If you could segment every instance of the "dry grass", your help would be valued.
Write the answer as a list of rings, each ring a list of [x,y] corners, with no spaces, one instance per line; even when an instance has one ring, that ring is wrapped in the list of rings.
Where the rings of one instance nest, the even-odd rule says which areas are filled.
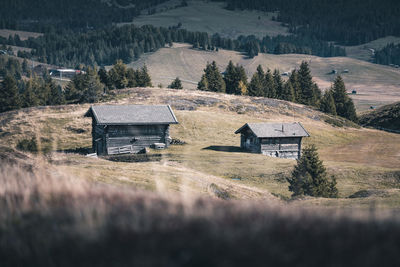
[[[193,196],[216,196],[207,188],[213,183],[225,190],[236,199],[266,199],[275,202],[291,197],[285,177],[289,174],[296,161],[273,158],[243,152],[238,149],[239,137],[233,132],[246,122],[269,121],[301,121],[313,137],[305,139],[305,143],[315,143],[320,149],[320,155],[327,165],[329,172],[337,175],[341,199],[313,200],[305,199],[298,202],[331,206],[367,207],[372,203],[377,202],[381,208],[398,208],[400,196],[399,192],[400,136],[376,130],[349,128],[336,128],[324,122],[320,113],[308,108],[282,101],[259,98],[243,97],[188,90],[148,89],[122,90],[123,94],[110,103],[129,104],[155,104],[159,103],[172,104],[180,124],[172,126],[171,133],[172,137],[185,141],[186,145],[174,146],[162,152],[162,158],[160,162],[117,163],[103,159],[92,159],[76,154],[54,153],[47,155],[48,160],[62,173],[66,172],[87,180],[157,191],[169,195],[179,194]],[[72,105],[53,108],[34,108],[2,114],[0,118],[0,144],[14,147],[18,140],[36,135],[42,146],[49,146],[53,151],[68,150],[91,146],[90,120],[82,116],[90,105]],[[361,190],[375,190],[384,190],[384,194],[373,194],[364,198],[343,199]],[[83,129],[84,133],[77,133],[75,129]],[[177,110],[182,108],[195,110]]]
[[[388,37],[380,38],[378,39],[368,43],[356,46],[349,46],[345,47],[348,58],[349,57],[361,60],[370,61],[373,59],[373,55],[371,50],[369,49],[379,50],[386,46],[386,45],[390,43],[394,43],[395,44],[400,43],[400,39],[399,37],[391,36],[386,36]]]
[[[194,31],[207,32],[211,34],[218,33],[223,37],[236,38],[241,35],[254,35],[262,39],[266,35],[273,36],[287,34],[287,28],[282,26],[280,22],[272,21],[272,17],[277,14],[255,11],[230,11],[225,9],[223,3],[196,1],[188,1],[188,6],[169,10],[157,13],[153,15],[142,15],[137,18],[134,18],[133,23],[139,26],[149,24],[162,27],[175,26],[179,23],[182,23],[182,27],[190,31]]]
[[[358,113],[368,110],[370,106],[380,106],[398,101],[400,101],[400,69],[396,69],[388,66],[379,65],[359,60],[346,57],[324,58],[313,56],[292,54],[284,55],[261,54],[253,59],[249,59],[237,52],[220,49],[219,52],[209,52],[191,49],[189,45],[175,44],[173,48],[163,48],[154,53],[145,55],[140,59],[130,64],[131,67],[136,68],[143,66],[145,64],[148,66],[154,85],[163,84],[165,87],[170,84],[172,80],[179,76],[182,81],[184,89],[193,89],[197,87],[197,83],[200,79],[204,68],[208,62],[215,60],[221,71],[225,69],[230,60],[244,66],[249,79],[260,63],[265,68],[278,69],[282,72],[287,72],[299,67],[302,61],[308,61],[315,81],[322,89],[329,88],[336,75],[328,74],[335,68],[342,76],[346,84],[348,93],[355,89],[358,94],[351,96],[355,102]],[[349,69],[349,73],[342,73],[345,69]]]
[[[0,266],[197,266],[242,266],[250,263],[254,266],[285,266],[289,265],[312,266],[344,266],[386,266],[399,264],[398,251],[400,232],[398,213],[370,210],[301,208],[297,204],[284,206],[268,201],[249,202],[227,201],[218,201],[185,195],[179,196],[164,196],[136,190],[122,185],[107,185],[82,180],[64,172],[60,173],[55,167],[35,158],[33,171],[27,172],[16,166],[2,164],[0,168],[0,247]],[[219,186],[211,184],[214,189],[222,190]]]

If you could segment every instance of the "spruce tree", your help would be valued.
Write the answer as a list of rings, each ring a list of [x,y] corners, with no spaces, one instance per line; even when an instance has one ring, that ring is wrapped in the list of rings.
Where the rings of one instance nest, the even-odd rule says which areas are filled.
[[[200,81],[199,82],[197,88],[198,90],[207,91],[208,91],[208,82],[205,74],[203,74]]]
[[[315,91],[315,87],[312,78],[308,63],[305,61],[303,61],[300,66],[300,68],[298,72],[298,80],[300,89],[299,96],[299,103],[308,105],[315,106],[317,105],[317,101]]]
[[[236,68],[237,77],[237,82],[235,94],[240,95],[248,94],[247,93],[248,82],[246,73],[244,67],[242,66],[237,65]]]
[[[332,177],[329,179],[327,174],[326,169],[323,165],[323,163],[319,158],[316,146],[312,145],[303,149],[302,154],[295,167],[290,178],[286,178],[289,183],[289,191],[293,192],[292,196],[307,195],[318,197],[338,197],[338,191],[336,187],[336,181],[334,177]]]
[[[260,64],[257,68],[257,71],[253,74],[252,78],[248,87],[248,94],[251,96],[265,96],[265,74],[263,69],[261,65]]]
[[[144,65],[141,69],[139,76],[139,80],[137,81],[138,85],[138,86],[145,87],[152,87],[151,78],[150,76],[146,65]]]
[[[29,79],[25,86],[25,89],[22,96],[22,106],[25,107],[29,107],[36,106],[39,104],[39,100],[36,95],[33,82],[34,84],[33,78],[31,78]]]
[[[236,70],[237,70],[232,61],[230,60],[224,74],[224,79],[226,86],[226,93],[230,94],[234,94],[237,90],[237,86],[238,74]]]
[[[265,75],[264,86],[264,91],[263,96],[266,97],[272,98],[276,98],[276,90],[274,78],[270,70],[271,69],[268,69]]]
[[[347,95],[345,85],[343,80],[341,76],[340,75],[335,78],[332,88],[333,100],[334,98],[336,109],[337,115],[341,116],[350,120],[357,122],[358,120],[355,109],[354,104],[351,98]]]
[[[295,102],[295,94],[294,89],[289,79],[284,85],[283,87],[282,94],[282,99],[288,101]]]
[[[45,86],[49,87],[50,94],[49,92],[48,106],[49,105],[57,105],[64,104],[65,102],[64,96],[63,93],[61,86],[57,86],[52,79],[48,79],[50,80],[45,81]]]
[[[7,75],[1,83],[0,92],[0,112],[3,112],[20,108],[21,106],[21,101],[18,87],[16,81],[13,76]]]
[[[127,68],[125,64],[124,64],[122,60],[117,60],[116,62],[110,70],[108,74],[108,76],[111,82],[115,87],[115,88],[120,89],[125,88],[128,84],[128,79],[126,78]]]
[[[276,91],[276,95],[275,97],[279,99],[284,99],[283,96],[284,85],[280,74],[279,70],[275,69],[273,74],[274,82],[274,86]]]
[[[178,78],[180,77],[176,77],[175,80],[173,80],[169,86],[168,87],[168,88],[175,89],[183,89],[182,83],[180,79]]]
[[[298,78],[298,72],[295,70],[294,69],[291,73],[291,74],[288,81],[289,81],[294,90],[294,102],[299,103],[300,103],[300,93],[301,89],[300,88],[300,84]]]
[[[99,101],[104,90],[104,86],[100,81],[100,79],[97,73],[96,69],[88,68],[88,69],[84,77],[85,79],[85,87],[81,89],[82,91],[82,96],[79,102],[84,103],[94,103]]]
[[[331,90],[327,90],[321,100],[320,109],[322,112],[334,115],[337,115],[336,110],[334,99]]]

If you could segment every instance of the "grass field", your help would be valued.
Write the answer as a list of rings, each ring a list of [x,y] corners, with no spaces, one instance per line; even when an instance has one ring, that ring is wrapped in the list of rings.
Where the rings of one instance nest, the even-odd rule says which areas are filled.
[[[217,52],[209,52],[192,49],[189,45],[181,44],[174,44],[173,48],[163,48],[154,53],[145,55],[137,61],[130,64],[131,67],[136,68],[141,67],[144,63],[148,66],[153,82],[154,87],[161,83],[165,88],[175,77],[179,77],[183,82],[184,88],[191,89],[195,89],[207,63],[215,60],[221,71],[225,69],[230,60],[245,67],[249,80],[259,64],[266,68],[274,69],[276,68],[283,72],[287,72],[299,67],[303,60],[308,61],[315,81],[319,85],[322,90],[330,87],[336,75],[328,74],[335,68],[343,77],[347,87],[348,93],[355,89],[358,95],[352,95],[359,113],[367,110],[372,106],[376,107],[395,102],[400,100],[400,69],[396,69],[388,66],[373,64],[368,62],[347,57],[322,58],[314,56],[293,54],[284,55],[260,54],[256,57],[252,59],[247,58],[238,52],[223,50],[222,49]],[[349,73],[343,73],[344,69],[349,69]]]
[[[125,90],[113,103],[126,104],[130,103],[151,104],[162,103],[169,104],[174,108],[180,124],[172,126],[171,137],[186,141],[186,146],[172,146],[169,150],[149,152],[159,160],[136,163],[113,162],[105,159],[88,158],[83,155],[57,152],[47,155],[46,158],[57,171],[89,180],[156,191],[166,195],[198,196],[204,195],[216,197],[211,183],[226,191],[232,199],[266,199],[271,202],[278,203],[290,196],[285,178],[290,172],[296,161],[267,157],[238,150],[239,137],[233,132],[246,122],[269,121],[280,121],[285,122],[300,121],[311,134],[311,138],[306,138],[305,143],[315,143],[320,149],[320,155],[330,172],[337,176],[340,199],[324,199],[308,198],[292,201],[294,205],[314,205],[354,207],[369,207],[372,203],[380,208],[397,208],[400,203],[399,177],[400,173],[400,135],[369,129],[345,128],[336,128],[324,122],[324,115],[305,107],[280,101],[267,99],[235,96],[186,90],[150,89]],[[14,147],[19,140],[36,136],[42,147],[55,151],[75,151],[78,147],[91,147],[91,120],[82,116],[90,105],[77,105],[60,107],[34,108],[2,114],[0,118],[0,145]],[[347,198],[361,191],[363,197]],[[84,131],[78,134],[76,129]]]
[[[282,26],[279,22],[272,21],[273,13],[269,13],[257,11],[231,11],[224,9],[224,4],[220,3],[199,1],[187,1],[189,6],[166,10],[167,7],[172,5],[165,4],[159,7],[160,12],[150,15],[142,15],[134,19],[133,23],[140,26],[148,24],[165,27],[178,25],[178,23],[182,23],[182,28],[192,31],[196,31],[207,32],[211,34],[218,33],[223,37],[236,38],[241,35],[254,35],[260,38],[265,37],[265,35],[274,36],[281,34],[287,34],[287,28]],[[181,2],[173,1],[173,3],[179,4]]]
[[[368,43],[356,46],[347,46],[345,47],[348,58],[349,57],[361,60],[370,61],[374,60],[373,59],[373,54],[371,50],[372,49],[376,51],[381,49],[387,45],[388,44],[392,43],[396,44],[400,43],[400,37],[390,36],[386,36],[388,37],[380,38],[378,39]]]

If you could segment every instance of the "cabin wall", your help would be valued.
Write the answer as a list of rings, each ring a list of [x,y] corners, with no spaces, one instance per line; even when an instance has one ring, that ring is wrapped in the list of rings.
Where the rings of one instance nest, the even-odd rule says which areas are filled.
[[[165,143],[167,147],[167,143],[169,136],[169,125],[140,125],[136,126],[128,125],[111,125],[107,126],[106,137],[106,146],[107,150],[111,148],[116,148],[120,147],[131,146],[132,150],[131,152],[135,153],[140,151],[144,149],[145,147],[149,147],[155,143]]]
[[[261,148],[261,153],[265,155],[276,157],[297,159],[300,157],[301,149],[301,137],[288,137],[284,138],[260,138]]]
[[[252,152],[255,153],[260,153],[260,140],[250,131],[248,131],[241,134],[241,148]]]

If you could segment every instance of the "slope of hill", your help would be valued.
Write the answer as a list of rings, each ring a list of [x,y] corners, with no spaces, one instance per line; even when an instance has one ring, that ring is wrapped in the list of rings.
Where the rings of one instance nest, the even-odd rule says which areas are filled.
[[[396,44],[400,43],[400,37],[390,36],[384,38],[380,38],[371,42],[356,46],[343,46],[345,47],[347,56],[352,58],[361,60],[370,61],[370,63],[373,59],[374,51],[379,50],[386,46],[388,44],[392,43]]]
[[[187,1],[188,6],[166,10],[150,15],[142,15],[134,19],[133,23],[140,26],[148,24],[165,27],[170,26],[175,26],[181,23],[181,27],[191,31],[207,32],[211,34],[217,33],[224,37],[236,38],[242,35],[254,35],[260,38],[266,37],[264,35],[275,36],[280,34],[284,35],[287,34],[287,28],[282,26],[280,22],[272,21],[272,17],[277,15],[276,14],[257,11],[230,11],[223,8],[225,4],[217,2],[193,1]]]
[[[400,133],[400,102],[395,103],[380,107],[380,108],[369,113],[363,114],[360,118],[360,122],[362,125],[376,127],[374,128],[383,129],[397,131]]]
[[[312,135],[303,142],[316,144],[320,149],[320,154],[330,173],[336,174],[341,199],[321,199],[307,198],[296,201],[300,205],[358,206],[369,206],[372,200],[380,207],[393,207],[400,202],[399,176],[400,170],[400,135],[370,129],[338,128],[326,123],[326,115],[303,106],[277,100],[202,92],[191,90],[174,90],[150,88],[122,90],[111,103],[126,104],[170,104],[174,109],[180,124],[171,127],[171,136],[187,143],[186,145],[177,145],[163,151],[151,151],[145,162],[116,162],[104,159],[92,159],[79,154],[63,153],[72,152],[88,151],[91,145],[91,121],[83,116],[90,105],[80,105],[32,108],[0,114],[0,146],[14,148],[20,139],[36,137],[41,148],[48,151],[56,151],[45,156],[55,169],[63,173],[67,173],[82,179],[157,191],[167,195],[175,195],[179,192],[183,196],[209,195],[217,197],[213,183],[232,199],[266,199],[273,202],[289,197],[288,185],[285,178],[291,171],[296,161],[269,157],[244,152],[239,149],[239,137],[233,132],[246,122],[272,121],[287,122],[300,121]],[[355,198],[346,198],[361,191],[367,193]]]
[[[244,66],[249,77],[254,73],[259,63],[265,68],[278,69],[282,72],[287,72],[299,67],[301,61],[305,60],[309,62],[313,76],[318,85],[323,89],[329,88],[335,76],[331,73],[334,68],[342,75],[346,84],[348,92],[356,90],[357,94],[352,96],[358,111],[368,110],[370,106],[379,106],[391,103],[395,101],[400,101],[400,69],[396,69],[346,57],[324,58],[314,56],[293,54],[283,55],[261,54],[254,58],[250,59],[237,52],[229,51],[220,49],[218,52],[209,52],[195,49],[191,49],[190,45],[178,44],[174,44],[174,48],[163,48],[154,53],[145,55],[137,61],[131,63],[130,66],[134,68],[140,67],[145,64],[148,66],[154,85],[161,84],[165,86],[169,84],[176,76],[182,79],[184,88],[192,89],[196,88],[207,62],[216,61],[221,71],[223,71],[230,60]],[[349,73],[342,73],[347,69]]]

